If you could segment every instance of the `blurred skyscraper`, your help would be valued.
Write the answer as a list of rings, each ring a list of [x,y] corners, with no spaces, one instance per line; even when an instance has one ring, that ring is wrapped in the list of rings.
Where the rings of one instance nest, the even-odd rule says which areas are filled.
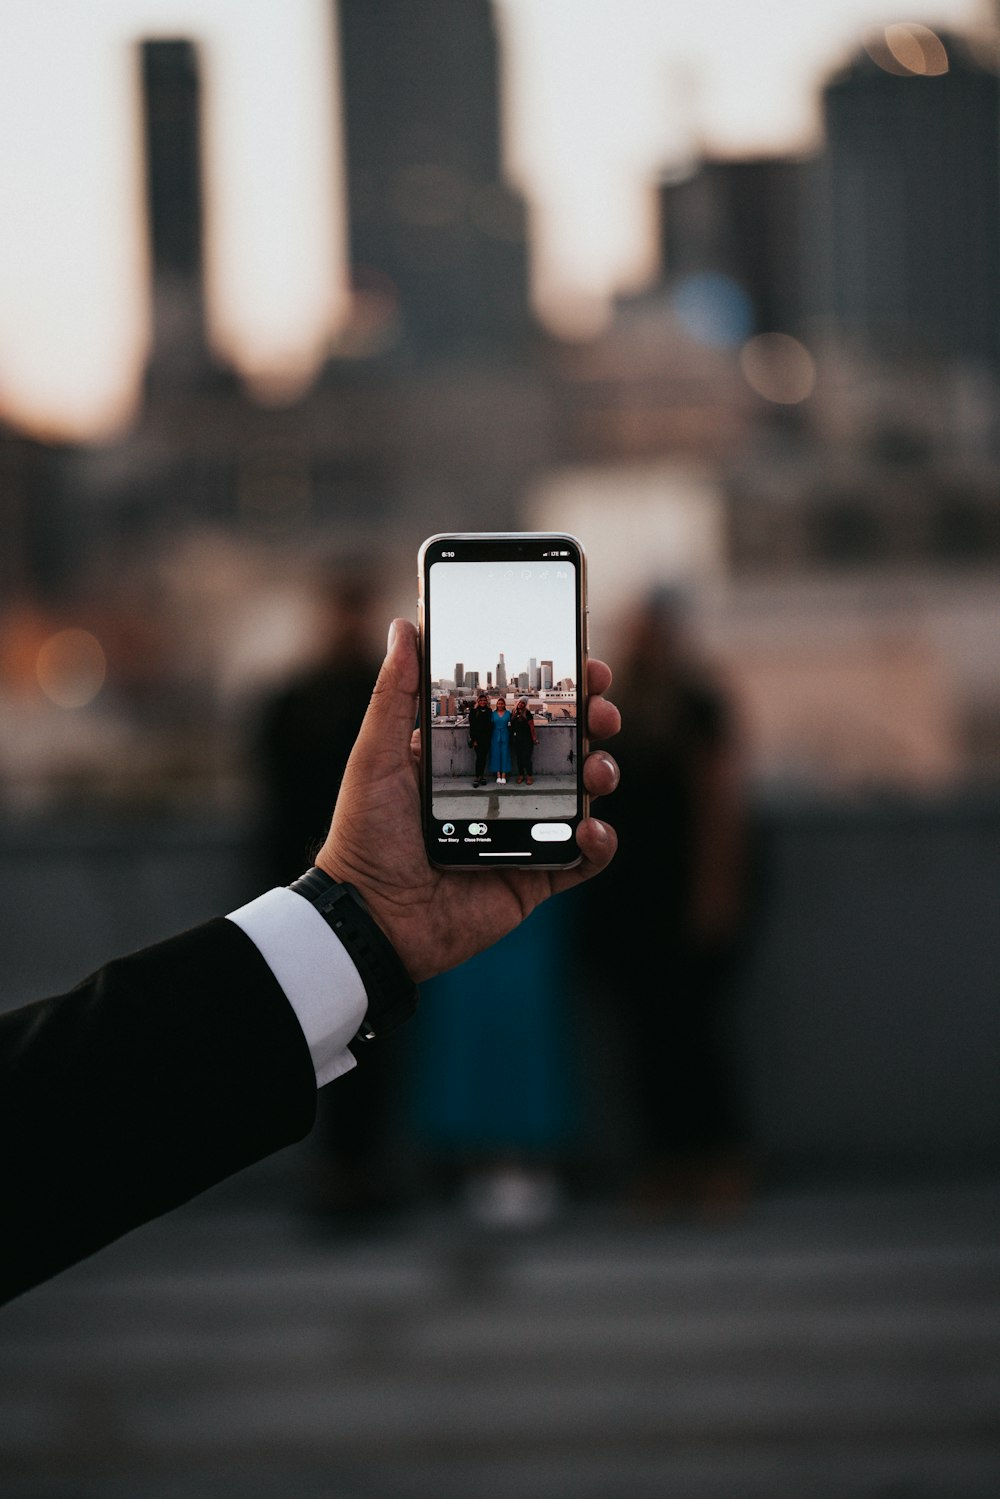
[[[152,266],[153,350],[147,378],[173,380],[192,378],[204,373],[208,363],[205,334],[204,295],[201,100],[199,59],[194,44],[184,39],[146,40],[140,48],[149,232]]]
[[[503,180],[501,166],[498,46],[491,0],[341,0],[338,6],[346,138],[351,263],[358,287],[398,294],[403,348],[412,361],[464,351],[498,358],[523,341],[529,327],[524,207]]]
[[[701,163],[691,175],[666,183],[659,194],[664,275],[672,285],[689,276],[711,273],[730,278],[748,297],[752,330],[800,331],[806,308],[806,289],[810,273],[804,242],[803,197],[812,162],[775,157],[740,160],[710,159]]]
[[[927,71],[908,69],[889,51],[861,51],[851,65],[829,83],[823,97],[826,145],[821,164],[822,193],[816,218],[816,249],[825,288],[825,312],[843,333],[904,357],[949,356],[1000,363],[1000,81],[995,71],[980,64],[957,37],[942,34],[911,62]]]
[[[686,178],[666,184],[661,193],[664,275],[672,286],[688,276],[713,273],[730,277],[749,300],[753,331],[806,332],[896,362],[945,357],[1000,366],[1000,79],[955,36],[934,37],[907,69],[883,45],[859,50],[852,63],[830,79],[823,92],[824,139],[821,148],[807,159],[705,160]]]

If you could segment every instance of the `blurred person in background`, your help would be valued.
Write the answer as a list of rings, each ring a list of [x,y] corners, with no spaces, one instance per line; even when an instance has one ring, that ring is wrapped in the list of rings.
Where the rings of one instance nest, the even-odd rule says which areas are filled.
[[[353,560],[331,566],[320,581],[320,619],[316,651],[306,666],[277,689],[261,708],[255,746],[261,798],[262,879],[272,883],[288,883],[309,864],[329,825],[344,768],[365,714],[381,660],[377,640],[380,598],[378,575],[371,565]],[[360,1049],[357,1064],[338,1087],[320,1094],[317,1125],[310,1143],[315,1156],[307,1181],[305,1209],[319,1225],[328,1222],[340,1227],[381,1214],[393,1206],[391,1106],[395,1053],[391,1040],[384,1047]]]
[[[598,891],[580,890],[575,907],[587,931],[601,925],[619,938],[594,954],[593,978],[599,1011],[613,1006],[612,1024],[624,1050],[624,1106],[637,1157],[627,1183],[627,1198],[642,1210],[681,1208],[720,1214],[741,1208],[752,1186],[751,1160],[731,1033],[733,984],[749,919],[749,827],[743,741],[734,706],[718,676],[694,647],[680,593],[664,587],[653,590],[625,614],[614,655],[616,697],[626,722],[617,753],[623,772],[618,802],[619,860]]]
[[[425,1159],[430,1194],[458,1204],[470,1221],[486,1230],[515,1231],[541,1228],[561,1215],[576,1158],[582,1113],[574,1012],[578,990],[574,982],[571,924],[557,902],[538,910],[497,945],[422,985],[418,1062],[410,1070],[413,1134]]]
[[[320,578],[317,635],[308,663],[276,690],[261,706],[255,748],[263,795],[261,822],[262,858],[269,872],[276,880],[293,879],[325,836],[346,762],[368,705],[380,658],[376,633],[380,599],[376,573],[367,567],[345,565],[332,567]]]

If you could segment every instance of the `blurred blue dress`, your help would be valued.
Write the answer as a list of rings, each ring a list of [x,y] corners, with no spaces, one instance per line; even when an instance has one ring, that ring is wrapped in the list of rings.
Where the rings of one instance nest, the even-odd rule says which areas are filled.
[[[414,1024],[417,1032],[412,1105],[414,1131],[430,1153],[456,1158],[477,1155],[555,1156],[573,1146],[580,1124],[578,1018],[572,1008],[577,992],[568,921],[560,897],[544,902],[525,922],[492,948],[420,986],[420,1005]]]

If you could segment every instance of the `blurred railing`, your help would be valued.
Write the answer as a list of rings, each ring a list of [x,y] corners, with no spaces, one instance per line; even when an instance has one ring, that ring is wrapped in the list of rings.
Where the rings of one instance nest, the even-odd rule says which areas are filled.
[[[572,756],[575,734],[575,725],[568,723],[550,723],[541,720],[536,726],[538,742],[533,755],[534,774],[540,777],[569,774],[572,770]],[[435,775],[448,775],[466,779],[474,771],[474,754],[468,744],[468,725],[464,724],[443,724],[432,727]],[[512,763],[514,751],[512,743],[511,749]]]

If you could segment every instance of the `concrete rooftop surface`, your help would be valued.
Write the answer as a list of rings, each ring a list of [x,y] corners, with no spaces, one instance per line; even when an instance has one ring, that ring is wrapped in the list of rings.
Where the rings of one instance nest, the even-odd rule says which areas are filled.
[[[642,1221],[607,1203],[570,1204],[542,1228],[484,1228],[455,1204],[416,1207],[381,1225],[315,1227],[297,1208],[279,1157],[131,1236],[0,1310],[0,1494],[5,1499],[512,1499],[996,1499],[1000,1489],[1000,1190],[997,1180],[773,1183],[730,1218]]]

